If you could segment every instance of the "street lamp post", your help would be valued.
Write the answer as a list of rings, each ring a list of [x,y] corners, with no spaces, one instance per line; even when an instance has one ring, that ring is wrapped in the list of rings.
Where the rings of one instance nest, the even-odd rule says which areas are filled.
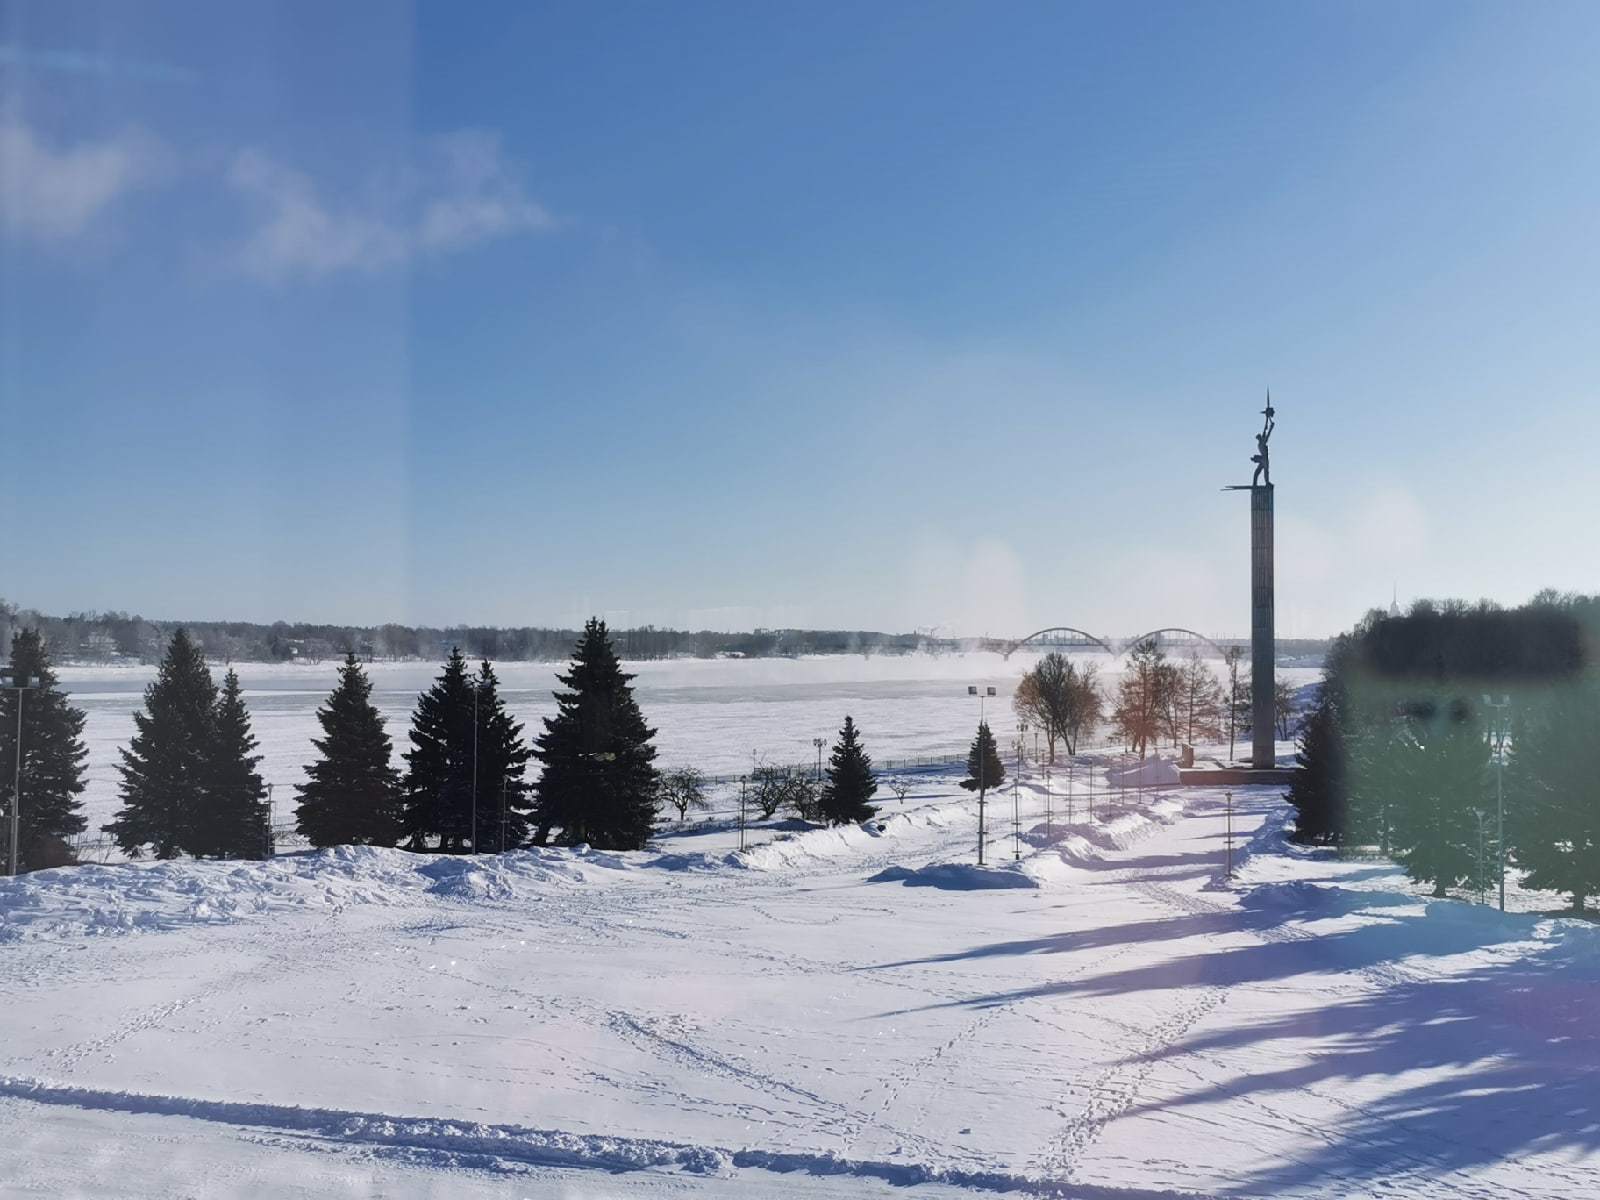
[[[474,698],[472,797],[471,802],[471,833],[474,856],[479,853],[477,817],[479,754],[479,698],[481,691],[481,683],[474,685],[473,699]]]
[[[1026,721],[1020,721],[1018,725],[1017,752],[1017,763],[1013,789],[1013,830],[1014,860],[1020,860],[1020,777],[1022,768],[1028,725]]]
[[[978,759],[978,780],[980,785],[978,789],[978,864],[981,868],[985,863],[985,845],[986,839],[985,806],[987,779],[987,767],[980,752]],[[980,730],[984,724],[984,700],[997,694],[994,686],[969,685],[967,691],[969,695],[980,699]]]
[[[1509,695],[1502,694],[1498,700],[1493,700],[1487,694],[1483,696],[1484,705],[1494,711],[1494,720],[1491,730],[1495,753],[1497,788],[1497,812],[1496,833],[1498,868],[1498,907],[1500,912],[1505,912],[1505,857],[1503,783],[1504,749],[1508,732],[1507,715],[1510,703]]]
[[[820,784],[822,776],[822,752],[826,739],[821,737],[813,737],[812,743],[816,751],[816,758],[817,762],[816,771],[816,781]]]
[[[1226,799],[1226,856],[1227,860],[1226,873],[1227,878],[1231,880],[1233,876],[1233,841],[1232,818],[1232,793],[1229,791],[1225,793]]]
[[[1048,845],[1053,842],[1052,785],[1052,765],[1047,761],[1044,765],[1046,832],[1046,841]]]
[[[36,689],[40,684],[30,684],[30,677],[25,673],[16,672],[9,668],[0,668],[0,679],[10,678],[10,683],[0,684],[0,689],[15,692],[17,713],[13,786],[10,810],[9,849],[9,874],[14,877],[19,873],[19,844],[22,764],[23,758],[23,694],[27,691]]]
[[[742,854],[746,849],[746,791],[747,777],[741,776],[739,780],[740,787],[739,806],[739,850]]]
[[[499,850],[503,854],[506,849],[508,819],[506,805],[507,777],[503,772],[500,793],[500,829]]]

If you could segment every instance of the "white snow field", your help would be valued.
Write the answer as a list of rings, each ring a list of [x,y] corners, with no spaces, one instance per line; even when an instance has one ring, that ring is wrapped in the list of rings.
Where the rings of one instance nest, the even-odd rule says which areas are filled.
[[[1068,826],[1057,795],[1047,832],[1036,777],[1022,790],[1023,838],[1012,840],[1010,796],[998,797],[991,866],[974,868],[975,802],[947,775],[926,777],[872,827],[802,833],[737,855],[725,821],[663,837],[652,852],[524,851],[472,860],[349,848],[255,863],[136,864],[42,872],[0,886],[0,1192],[7,1196],[459,1197],[1040,1195],[1125,1200],[1202,1196],[1592,1197],[1600,1193],[1600,932],[1587,924],[1418,898],[1391,868],[1287,848],[1274,789],[1235,793],[1236,879],[1223,878],[1227,822],[1220,791],[1173,788],[1109,805],[1102,789],[1091,823],[1080,791]]]

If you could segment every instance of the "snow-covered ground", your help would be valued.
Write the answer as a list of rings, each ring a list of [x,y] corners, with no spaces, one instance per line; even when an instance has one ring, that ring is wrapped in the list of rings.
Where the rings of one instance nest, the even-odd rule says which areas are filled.
[[[1020,839],[1012,840],[1010,796],[995,799],[990,867],[974,868],[975,802],[948,775],[928,775],[871,828],[807,832],[734,854],[737,834],[721,819],[666,837],[649,853],[530,851],[472,860],[350,849],[249,864],[144,864],[40,873],[0,887],[0,1191],[9,1196],[851,1196],[1015,1192],[1122,1200],[1199,1196],[1591,1197],[1600,1189],[1600,929],[1418,897],[1384,864],[1346,863],[1283,846],[1281,804],[1271,788],[1234,793],[1235,880],[1223,876],[1228,821],[1219,791],[1173,788],[1108,804],[1103,782],[1090,823],[1080,775],[1070,825],[1058,793],[1047,826],[1036,778],[1022,790]]]

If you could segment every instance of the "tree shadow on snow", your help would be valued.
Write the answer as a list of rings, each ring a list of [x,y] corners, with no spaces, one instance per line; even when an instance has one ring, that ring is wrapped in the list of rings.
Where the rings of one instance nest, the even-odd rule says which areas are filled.
[[[1195,1033],[1128,1062],[1199,1056],[1210,1074],[1236,1063],[1237,1075],[1130,1109],[1119,1118],[1246,1101],[1293,1114],[1313,1095],[1317,1107],[1341,1114],[1331,1125],[1318,1124],[1311,1146],[1236,1183],[1240,1195],[1272,1195],[1329,1189],[1344,1195],[1384,1181],[1430,1181],[1537,1152],[1560,1152],[1562,1159],[1538,1167],[1551,1189],[1577,1195],[1600,1194],[1600,1172],[1577,1156],[1600,1153],[1600,930],[1559,929],[1542,948],[1527,950],[1534,922],[1448,901],[1422,904],[1410,896],[1288,885],[1259,888],[1241,898],[1242,907],[1002,943],[877,968],[1021,955],[1052,954],[1140,943],[1254,932],[1262,941],[1152,961],[1138,966],[924,1006],[986,1008],[1026,1000],[1129,996],[1183,988],[1267,984],[1306,976],[1357,973],[1371,987],[1346,1000],[1334,988],[1300,987],[1306,1007],[1275,1018],[1255,1014],[1245,1023]],[[1522,943],[1502,961],[1478,962],[1454,974],[1423,977],[1428,960],[1467,954],[1505,943]],[[1353,918],[1363,923],[1321,932],[1298,922]]]
[[[1240,1193],[1274,1195],[1309,1187],[1349,1187],[1409,1177],[1437,1180],[1442,1173],[1477,1169],[1534,1152],[1560,1152],[1567,1159],[1600,1151],[1600,955],[1569,938],[1538,954],[1448,977],[1402,983],[1371,996],[1196,1036],[1143,1057],[1156,1060],[1194,1053],[1216,1060],[1260,1059],[1264,1047],[1276,1041],[1314,1044],[1316,1052],[1285,1046],[1296,1062],[1279,1070],[1245,1073],[1202,1089],[1129,1110],[1129,1116],[1251,1097],[1270,1106],[1274,1093],[1291,1098],[1311,1092],[1345,1111],[1340,1123],[1319,1129],[1319,1146],[1236,1184]],[[1600,1179],[1593,1166],[1541,1165],[1539,1175],[1578,1194],[1594,1194]]]
[[[1201,986],[1224,987],[1282,981],[1308,975],[1330,975],[1379,967],[1402,957],[1443,957],[1470,952],[1498,942],[1526,937],[1526,925],[1481,919],[1460,919],[1467,907],[1448,901],[1431,903],[1420,915],[1385,914],[1383,908],[1393,906],[1415,914],[1417,902],[1411,897],[1379,893],[1358,893],[1295,884],[1260,888],[1242,898],[1241,908],[1193,914],[1044,939],[1057,952],[1088,947],[1097,935],[1107,947],[1138,940],[1256,932],[1270,940],[1168,957],[1122,970],[1039,983],[1027,987],[922,1006],[918,1011],[952,1007],[982,1008],[1053,997],[1114,997]],[[1322,934],[1295,930],[1292,921],[1335,918],[1363,911],[1373,918],[1366,923]],[[1029,943],[1003,943],[958,954],[956,958],[1039,951],[1005,949]]]
[[[1160,941],[1176,941],[1273,928],[1296,916],[1328,917],[1412,902],[1408,898],[1380,893],[1368,895],[1324,889],[1295,889],[1268,906],[1230,908],[1179,914],[1143,921],[1124,922],[1039,937],[991,943],[944,954],[859,967],[854,970],[885,970],[911,966],[950,963],[995,957],[1069,953]],[[991,997],[954,1003],[984,1004],[1003,1001]],[[1187,986],[1191,979],[1173,986]],[[1147,969],[1154,972],[1161,968],[1153,966]]]

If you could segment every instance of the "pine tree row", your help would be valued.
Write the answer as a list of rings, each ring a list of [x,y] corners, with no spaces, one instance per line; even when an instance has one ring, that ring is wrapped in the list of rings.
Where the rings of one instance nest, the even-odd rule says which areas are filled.
[[[531,747],[507,709],[494,670],[486,660],[473,672],[459,650],[453,650],[432,686],[419,697],[413,716],[403,774],[391,767],[391,744],[371,698],[371,684],[353,655],[347,657],[334,692],[317,715],[324,735],[315,741],[320,757],[299,789],[296,827],[313,845],[374,844],[453,853],[510,849],[528,844],[588,844],[609,849],[640,849],[652,834],[660,790],[652,737],[602,621],[589,621],[556,694],[557,712]],[[530,758],[543,764],[539,780],[530,787],[525,777]]]
[[[416,701],[402,772],[393,765],[393,746],[372,696],[372,682],[353,653],[347,654],[332,692],[316,714],[322,735],[312,740],[318,754],[296,791],[295,826],[313,846],[380,845],[451,853],[553,844],[636,850],[647,844],[660,806],[703,804],[692,771],[663,778],[655,766],[654,730],[646,724],[602,621],[589,621],[555,695],[557,709],[531,747],[505,705],[494,670],[486,660],[474,672],[454,649],[434,682]],[[105,829],[128,856],[256,858],[272,852],[267,792],[238,676],[230,669],[218,688],[197,645],[182,628],[176,632],[134,718],[135,735],[121,754],[121,807]],[[83,717],[60,689],[37,630],[17,633],[10,648],[13,672],[32,681],[22,708],[26,800],[21,809],[21,870],[72,863],[71,839],[85,831],[78,796],[84,789]],[[815,804],[815,818],[834,824],[869,819],[877,783],[853,720],[847,716]],[[15,774],[17,691],[0,692],[0,779]],[[532,758],[544,768],[536,784],[524,778]]]

